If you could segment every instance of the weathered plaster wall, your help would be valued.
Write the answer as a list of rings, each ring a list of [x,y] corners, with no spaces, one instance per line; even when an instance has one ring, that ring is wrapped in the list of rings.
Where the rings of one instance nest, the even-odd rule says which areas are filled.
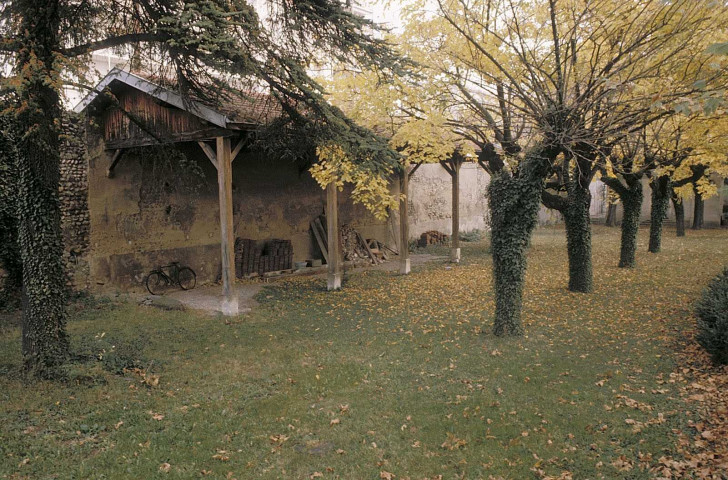
[[[440,164],[421,165],[410,179],[410,196],[409,200],[410,224],[410,237],[416,238],[425,231],[436,230],[448,234],[452,234],[452,181],[450,176]],[[485,231],[488,227],[488,212],[485,194],[489,179],[488,175],[478,164],[464,164],[460,171],[460,231],[464,232],[477,229]]]
[[[215,281],[220,273],[219,206],[216,171],[197,144],[186,144],[180,149],[200,173],[182,185],[176,165],[165,166],[153,161],[144,149],[124,155],[116,167],[113,178],[107,178],[106,171],[110,163],[111,153],[104,151],[102,141],[98,134],[89,135],[89,183],[88,196],[91,230],[90,271],[95,290],[141,289],[144,276],[154,267],[176,261],[191,266],[197,273],[199,283]],[[242,152],[233,164],[233,205],[235,236],[263,241],[276,238],[292,240],[295,261],[321,257],[309,228],[309,222],[324,211],[325,193],[306,172],[300,173],[295,165],[278,160],[260,158]],[[387,223],[378,221],[361,206],[352,204],[346,191],[339,193],[340,222],[353,224],[365,237],[387,239]]]
[[[418,238],[421,233],[432,230],[436,230],[448,234],[452,234],[452,181],[450,176],[439,164],[421,165],[410,180],[410,197],[409,201],[410,219],[410,239]],[[460,169],[460,233],[475,230],[490,230],[488,203],[486,196],[487,187],[491,177],[476,163],[466,163]],[[538,215],[539,225],[550,225],[561,221],[560,213],[542,207]]]

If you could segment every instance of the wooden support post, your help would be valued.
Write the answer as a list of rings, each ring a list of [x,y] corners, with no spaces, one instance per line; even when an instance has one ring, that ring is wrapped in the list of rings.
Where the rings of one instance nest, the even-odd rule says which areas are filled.
[[[234,245],[232,195],[232,169],[231,146],[230,137],[217,137],[216,144],[216,158],[217,162],[220,212],[221,252],[221,259],[223,291],[222,313],[226,315],[238,315],[238,298],[234,289],[235,275],[234,260],[235,262]]]
[[[327,185],[326,191],[327,195],[326,212],[327,225],[328,269],[327,290],[336,290],[341,288],[342,279],[341,266],[341,247],[339,237],[338,214],[337,189],[335,181],[333,181]]]
[[[400,269],[400,274],[405,275],[410,273],[411,269],[409,254],[409,224],[408,211],[409,179],[412,168],[407,163],[400,175],[400,228],[400,243],[399,247]]]
[[[459,174],[462,163],[462,159],[455,157],[452,162],[452,171],[451,175],[452,181],[452,225],[451,248],[451,262],[456,263],[460,262],[459,226]]]

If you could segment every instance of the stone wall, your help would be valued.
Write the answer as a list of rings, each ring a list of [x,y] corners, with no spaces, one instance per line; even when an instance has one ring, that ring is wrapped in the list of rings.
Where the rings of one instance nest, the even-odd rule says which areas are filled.
[[[90,220],[87,195],[88,191],[88,165],[85,141],[85,126],[83,120],[68,114],[64,116],[60,150],[61,156],[59,190],[59,196],[61,212],[62,233],[64,245],[64,259],[66,267],[67,285],[71,290],[85,290],[88,286],[88,279],[89,267],[87,259],[90,237]]]

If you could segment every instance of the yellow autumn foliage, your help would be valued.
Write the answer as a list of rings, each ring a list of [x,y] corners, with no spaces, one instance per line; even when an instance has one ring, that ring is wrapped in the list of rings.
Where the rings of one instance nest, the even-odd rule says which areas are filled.
[[[354,202],[362,204],[380,220],[386,219],[388,215],[388,209],[398,209],[399,198],[390,192],[389,179],[393,171],[387,168],[384,173],[376,174],[362,169],[350,158],[338,144],[330,143],[317,148],[317,156],[319,161],[309,169],[312,176],[322,188],[326,188],[331,182],[335,183],[339,190],[343,190],[344,184],[348,183],[354,185],[350,196]]]

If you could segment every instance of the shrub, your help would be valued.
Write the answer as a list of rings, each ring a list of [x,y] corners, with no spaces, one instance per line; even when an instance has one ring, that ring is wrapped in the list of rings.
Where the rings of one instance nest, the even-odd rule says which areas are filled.
[[[484,235],[482,231],[478,229],[475,229],[470,231],[461,233],[459,238],[464,242],[476,242],[481,241]]]
[[[728,266],[708,284],[696,306],[697,322],[697,340],[712,357],[714,363],[719,365],[728,364]]]

